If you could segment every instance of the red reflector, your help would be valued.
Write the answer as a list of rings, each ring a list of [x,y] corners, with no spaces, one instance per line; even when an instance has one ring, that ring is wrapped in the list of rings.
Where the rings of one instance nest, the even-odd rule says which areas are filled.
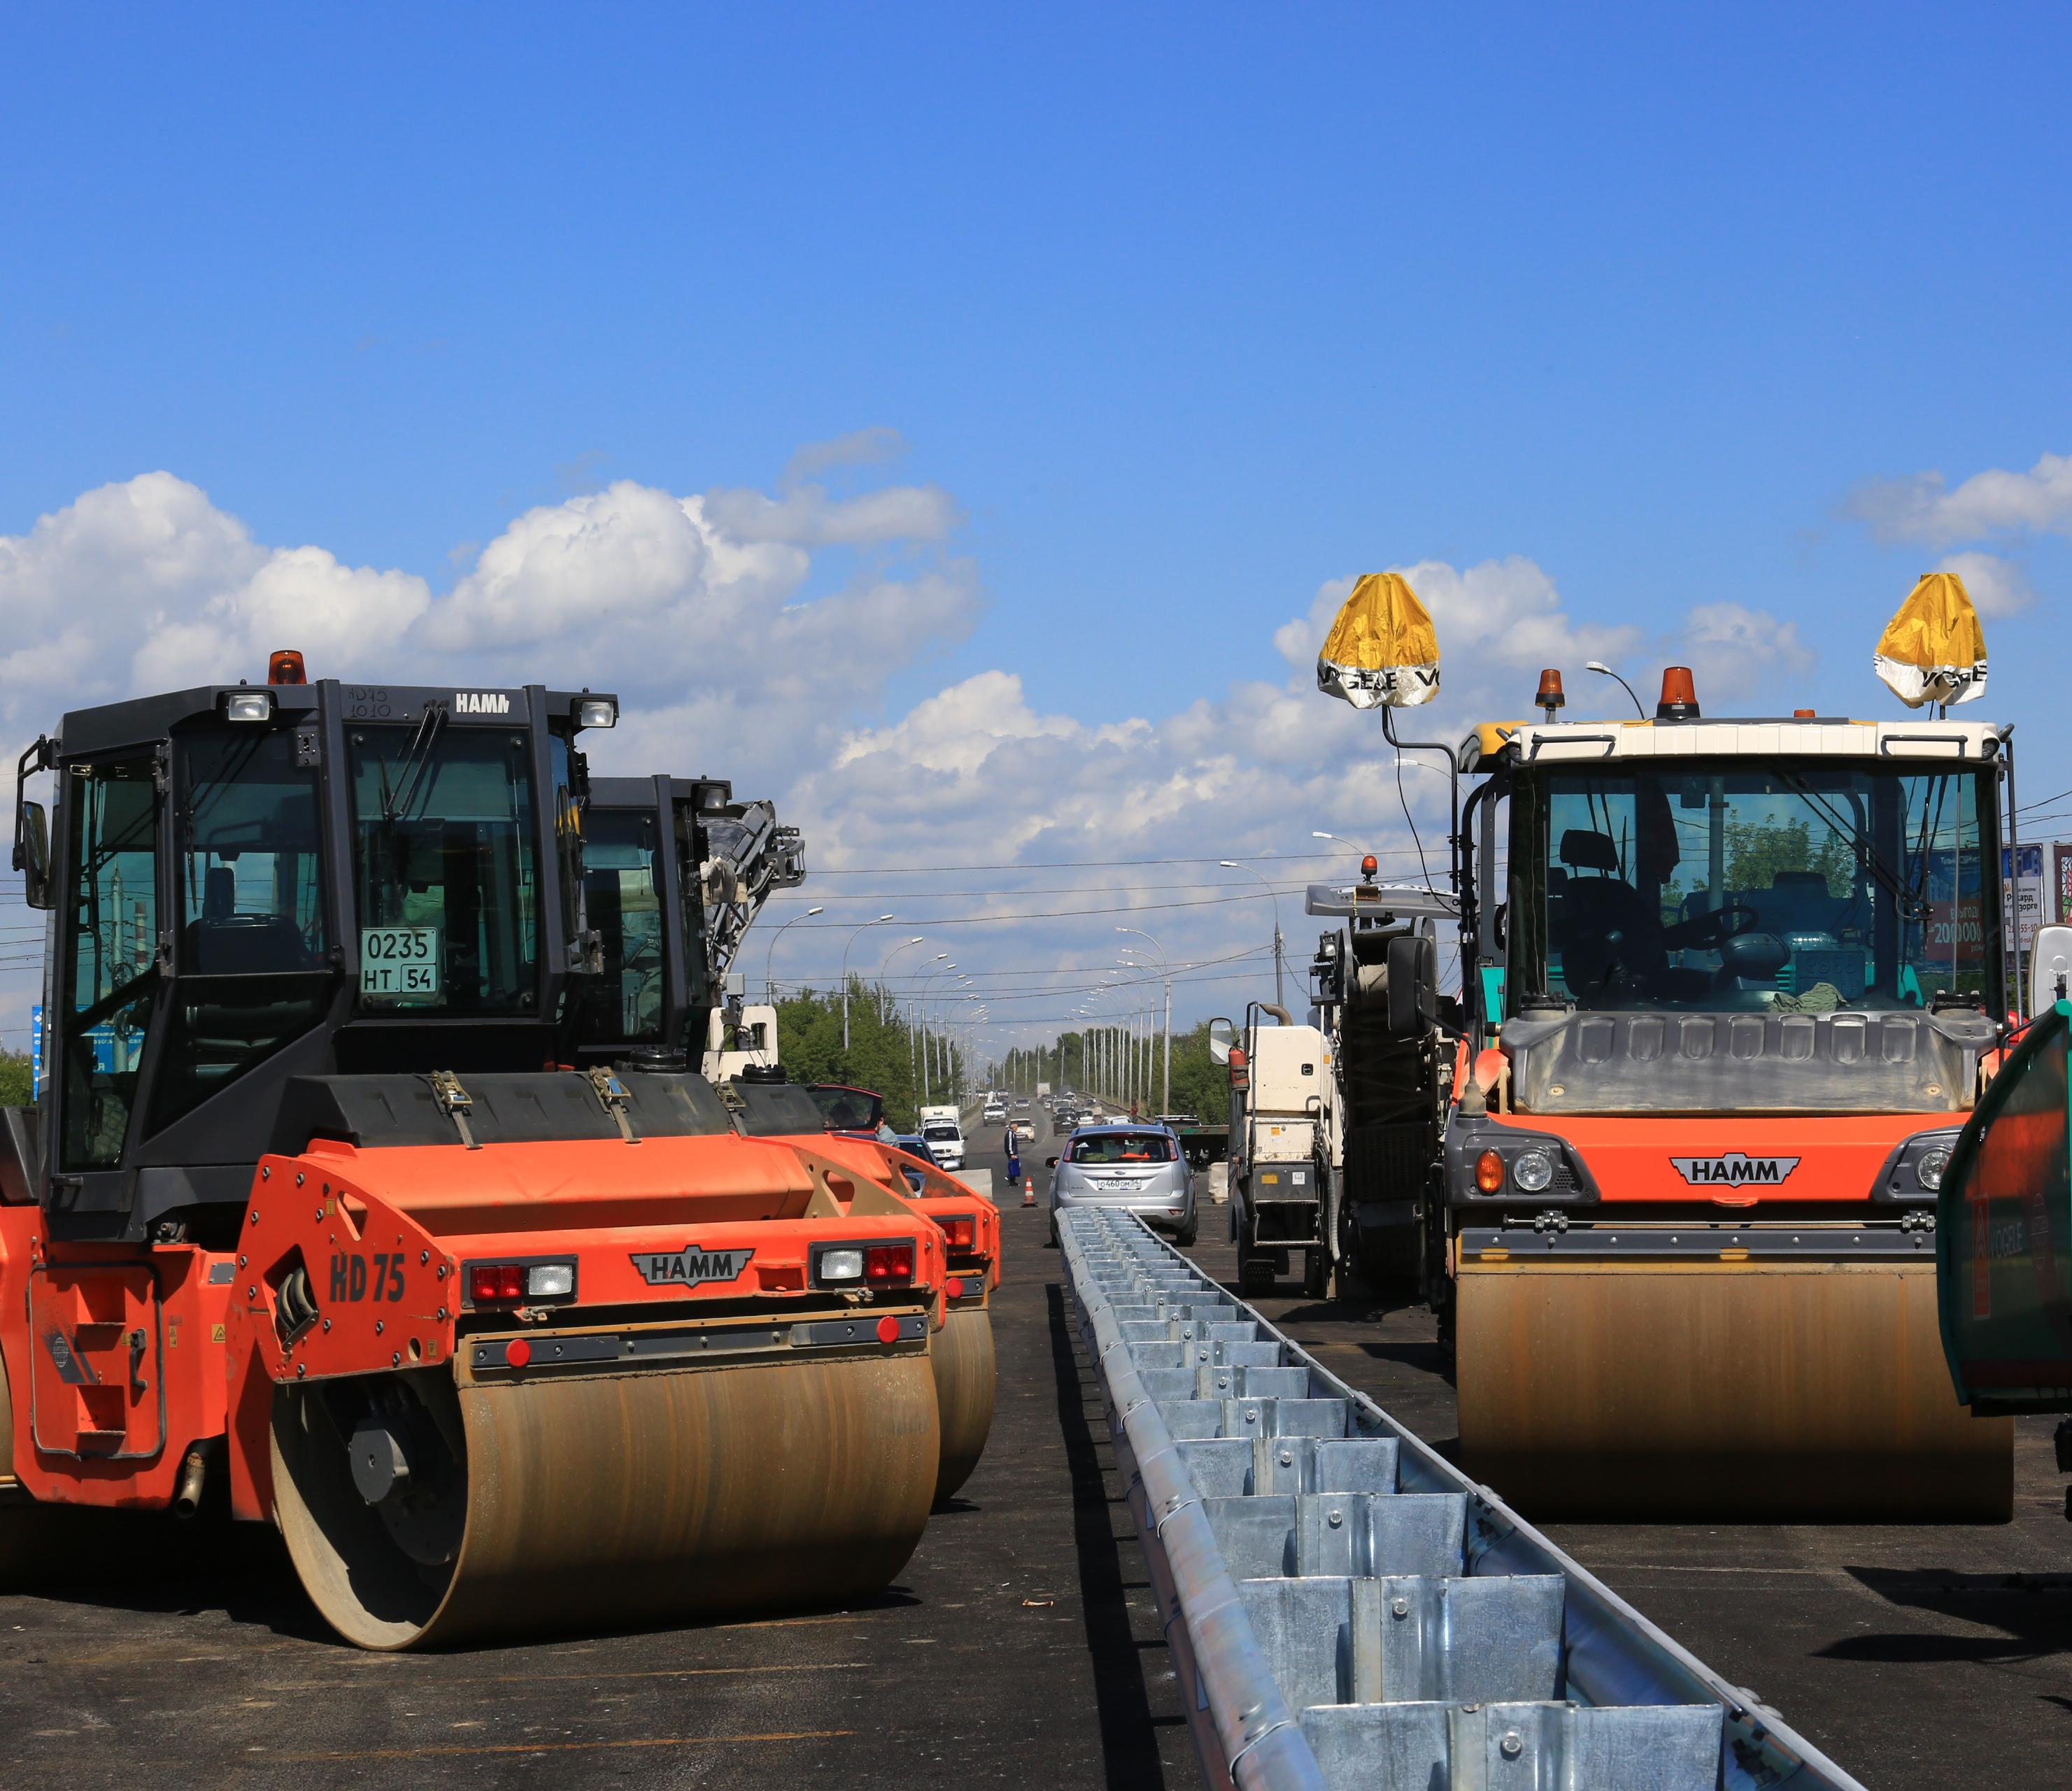
[[[945,1292],[947,1296],[952,1300],[962,1298],[964,1291],[964,1283],[962,1278],[958,1277],[951,1277],[945,1281]]]
[[[876,1328],[878,1337],[881,1342],[890,1343],[898,1340],[900,1331],[899,1320],[888,1315],[879,1320]]]
[[[527,1340],[517,1339],[508,1344],[506,1349],[506,1359],[509,1365],[515,1368],[523,1368],[528,1364],[532,1357],[531,1346]]]
[[[866,1283],[886,1284],[911,1281],[914,1272],[914,1245],[910,1241],[866,1246],[864,1253]]]

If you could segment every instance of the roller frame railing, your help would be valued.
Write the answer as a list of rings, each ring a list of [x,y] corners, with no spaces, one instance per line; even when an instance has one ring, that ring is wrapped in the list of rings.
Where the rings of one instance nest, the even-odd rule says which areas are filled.
[[[1465,1495],[1466,1511],[1464,1577],[1557,1574],[1565,1582],[1560,1649],[1564,1697],[1580,1707],[1717,1705],[1722,1715],[1716,1791],[1864,1791],[1859,1782],[1791,1729],[1772,1708],[1713,1672],[1508,1508],[1490,1489],[1475,1483],[1133,1217],[1080,1206],[1058,1214],[1067,1284],[1083,1345],[1098,1373],[1110,1430],[1205,1783],[1213,1791],[1346,1791],[1319,1763],[1251,1616],[1192,1475],[1123,1335],[1098,1269],[1119,1254],[1162,1275],[1182,1270],[1188,1279],[1129,1305],[1187,1306],[1186,1292],[1230,1308],[1229,1321],[1256,1324],[1258,1340],[1277,1345],[1279,1365],[1308,1371],[1308,1396],[1346,1402],[1346,1437],[1393,1439],[1397,1445],[1397,1491]],[[1454,1765],[1454,1785],[1496,1785],[1472,1763]]]

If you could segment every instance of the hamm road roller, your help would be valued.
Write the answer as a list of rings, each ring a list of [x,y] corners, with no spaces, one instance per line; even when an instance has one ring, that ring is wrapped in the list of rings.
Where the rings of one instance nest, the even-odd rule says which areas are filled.
[[[312,1601],[347,1641],[377,1649],[841,1600],[880,1590],[906,1562],[924,1526],[939,1452],[929,1344],[944,1280],[939,1234],[828,1155],[740,1135],[709,1085],[667,1066],[566,1068],[600,946],[582,909],[582,730],[613,724],[614,698],[536,687],[458,690],[304,681],[298,657],[280,654],[266,685],[205,687],[75,712],[22,758],[16,857],[31,905],[51,914],[40,1100],[0,1125],[0,1392],[12,1443],[0,1520],[30,1549],[69,1505],[180,1509],[221,1496],[235,1517],[276,1523]],[[34,773],[51,774],[55,809],[27,800]]]
[[[2001,825],[2012,808],[2011,731],[1942,717],[1873,723],[1794,714],[1725,720],[1702,714],[1691,671],[1671,667],[1651,716],[1564,722],[1560,673],[1543,673],[1534,720],[1486,724],[1435,754],[1457,785],[1451,890],[1388,887],[1368,858],[1357,883],[1313,888],[1310,908],[1345,922],[1322,939],[1312,988],[1330,1044],[1338,1146],[1326,1195],[1340,1270],[1429,1301],[1455,1351],[1462,1466],[1533,1515],[2006,1521],[2012,1502],[2012,1427],[1965,1416],[1942,1356],[1935,1308],[1936,1197],[1959,1130],[1999,1060],[2004,1003]],[[1437,687],[1437,645],[1406,586],[1383,598],[1369,643],[1387,636],[1379,704]],[[1984,660],[1972,631],[1913,686],[1880,663],[1901,696],[1947,703],[1975,693]],[[1441,929],[1457,939],[1462,986],[1442,998],[1435,969]],[[1929,580],[1908,601],[1967,617],[1962,592]],[[1922,630],[1881,652],[1922,658]]]
[[[997,1374],[988,1299],[999,1281],[1000,1223],[994,1204],[935,1166],[886,1145],[845,1134],[813,1094],[786,1081],[776,1060],[774,1011],[749,1020],[727,991],[727,974],[746,928],[772,891],[804,881],[804,850],[796,830],[779,826],[768,802],[738,802],[724,780],[657,778],[593,780],[583,850],[586,916],[599,940],[602,970],[584,1027],[579,1055],[602,1062],[678,1061],[705,1046],[709,1060],[745,1024],[768,1027],[754,1063],[718,1085],[735,1126],[744,1135],[785,1141],[841,1163],[874,1195],[910,1201],[915,1217],[939,1230],[945,1257],[942,1325],[931,1339],[931,1360],[939,1398],[940,1455],[934,1497],[939,1502],[962,1486],[982,1454],[995,1406]],[[856,1091],[881,1111],[878,1097]]]

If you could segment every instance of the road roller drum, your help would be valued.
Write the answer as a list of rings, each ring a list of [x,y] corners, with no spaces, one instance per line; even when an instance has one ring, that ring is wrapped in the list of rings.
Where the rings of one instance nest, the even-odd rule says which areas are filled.
[[[931,1365],[941,1428],[939,1460],[933,1498],[939,1504],[956,1493],[968,1479],[983,1454],[992,1423],[996,1400],[997,1371],[991,1318],[980,1293],[971,1304],[952,1304],[933,1344]]]
[[[298,1572],[325,1619],[351,1642],[376,1649],[434,1645],[541,1629],[682,1620],[843,1602],[879,1591],[902,1568],[923,1533],[935,1484],[937,1423],[924,1325],[916,1322],[898,1353],[591,1373],[548,1369],[485,1383],[429,1369],[358,1385],[282,1388],[273,1403],[271,1457],[279,1522]]]
[[[2012,1424],[1972,1419],[1957,1402],[1938,1336],[1934,1262],[1481,1261],[1468,1255],[1457,1279],[1457,1391],[1462,1467],[1534,1518],[2007,1521],[2012,1509]]]

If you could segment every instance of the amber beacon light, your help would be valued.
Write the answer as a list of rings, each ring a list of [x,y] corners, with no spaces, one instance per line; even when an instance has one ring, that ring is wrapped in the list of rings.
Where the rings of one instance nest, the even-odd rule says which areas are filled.
[[[1688,666],[1670,666],[1664,669],[1660,699],[1656,710],[1657,719],[1675,720],[1693,720],[1700,718],[1700,712],[1696,695],[1693,674]]]

